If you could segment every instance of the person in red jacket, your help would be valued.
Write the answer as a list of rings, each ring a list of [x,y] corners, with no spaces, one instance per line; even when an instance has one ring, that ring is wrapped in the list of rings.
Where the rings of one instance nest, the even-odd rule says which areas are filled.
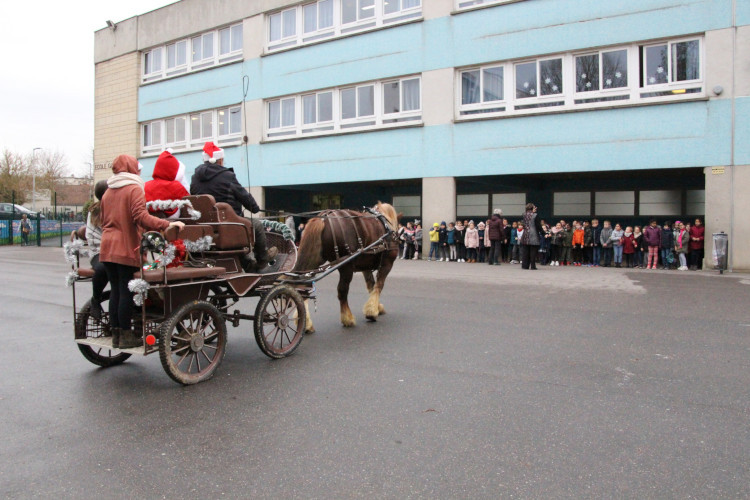
[[[690,229],[689,233],[690,239],[689,244],[690,254],[690,270],[695,270],[702,269],[702,265],[704,257],[704,248],[705,228],[702,224],[701,219],[697,218],[694,225]]]
[[[625,259],[625,267],[630,268],[634,266],[634,255],[636,251],[635,240],[632,228],[633,227],[627,226],[625,230],[624,234],[622,238],[623,254]]]
[[[155,163],[153,175],[153,180],[146,182],[144,187],[146,202],[161,200],[166,201],[180,200],[185,196],[190,194],[185,185],[185,166],[172,155],[171,151],[168,150],[161,153]],[[173,220],[179,218],[180,212],[178,207],[161,210],[167,215],[168,219]],[[152,214],[158,213],[160,210],[148,208]]]

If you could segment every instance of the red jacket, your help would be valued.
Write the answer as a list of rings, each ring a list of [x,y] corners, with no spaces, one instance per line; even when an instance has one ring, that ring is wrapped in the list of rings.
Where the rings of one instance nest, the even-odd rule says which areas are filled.
[[[140,263],[139,254],[141,239],[140,227],[149,230],[165,230],[169,225],[169,221],[151,216],[146,209],[143,189],[137,184],[129,184],[119,187],[112,184],[101,199],[101,212],[102,234],[100,249],[100,262],[111,262],[133,267],[139,267]],[[138,175],[138,162],[134,157],[127,155],[119,155],[113,162],[112,169],[115,174],[126,173]]]
[[[631,254],[635,253],[635,239],[632,232],[629,236],[623,236],[623,254]]]
[[[690,238],[689,247],[690,250],[699,250],[704,248],[704,243],[705,227],[701,225],[702,226],[691,226],[689,234]],[[694,242],[693,238],[697,238],[699,240]]]
[[[145,184],[145,198],[146,202],[160,200],[179,200],[190,194],[179,180],[184,179],[185,172],[185,168],[169,151],[164,151],[157,160],[154,167],[153,180],[149,181]],[[177,208],[163,211],[168,217],[176,213]],[[151,210],[149,211],[154,213],[157,211]]]

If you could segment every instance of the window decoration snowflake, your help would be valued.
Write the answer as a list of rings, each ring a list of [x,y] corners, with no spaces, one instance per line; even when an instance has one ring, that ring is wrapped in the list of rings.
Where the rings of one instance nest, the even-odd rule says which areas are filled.
[[[530,92],[531,95],[535,95],[536,92],[535,89],[531,89]]]
[[[557,85],[553,85],[552,88],[553,91],[556,92],[557,92],[559,87]]]
[[[528,82],[524,82],[523,85],[524,88],[528,88],[529,87],[529,83]]]
[[[658,67],[657,68],[657,73],[662,74],[664,72],[664,68],[660,66]]]
[[[588,82],[584,85],[588,88],[591,88],[592,85],[591,82]]]
[[[619,79],[620,78],[622,77],[622,73],[619,71],[618,70],[615,74],[615,77]]]
[[[608,85],[608,86],[612,84],[612,80],[609,78],[605,80],[606,85]]]
[[[649,79],[649,83],[654,84],[656,81],[655,77],[650,77]]]
[[[551,79],[550,78],[546,78],[545,80],[545,84],[549,84],[551,83]]]
[[[582,73],[581,76],[582,79],[586,79],[587,78],[587,74],[586,73]]]

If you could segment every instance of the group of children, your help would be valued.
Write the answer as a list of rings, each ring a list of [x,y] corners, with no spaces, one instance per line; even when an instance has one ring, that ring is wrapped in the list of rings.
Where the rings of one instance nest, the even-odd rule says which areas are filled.
[[[679,221],[672,223],[666,220],[661,227],[652,219],[647,226],[622,226],[617,223],[613,226],[609,220],[603,220],[601,227],[597,218],[590,221],[575,221],[571,223],[562,220],[552,225],[542,221],[542,233],[538,256],[540,264],[553,266],[622,267],[632,268],[694,270],[701,269],[704,256],[705,229],[700,219],[696,219],[693,225]],[[429,232],[430,246],[427,260],[462,262],[491,262],[489,257],[491,244],[488,229],[489,220],[475,225],[473,221],[434,223]],[[520,263],[521,243],[524,227],[523,222],[513,222],[509,224],[507,219],[502,219],[501,262]],[[399,226],[400,259],[419,259],[421,254],[422,228],[418,221]]]

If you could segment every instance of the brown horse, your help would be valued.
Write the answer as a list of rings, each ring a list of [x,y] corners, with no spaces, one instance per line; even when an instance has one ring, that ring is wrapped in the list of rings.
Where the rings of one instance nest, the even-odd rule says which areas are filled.
[[[341,261],[375,242],[390,231],[395,235],[398,216],[391,205],[379,202],[373,209],[384,217],[350,210],[330,210],[322,212],[306,224],[300,241],[299,254],[294,271],[307,271],[317,269],[325,262],[334,263]],[[375,321],[380,314],[385,314],[385,309],[380,302],[380,295],[386,278],[398,255],[398,244],[393,238],[386,237],[382,243],[364,252],[338,269],[340,277],[337,290],[340,303],[341,321],[345,327],[355,326],[356,321],[349,307],[347,298],[351,281],[355,272],[362,272],[370,295],[362,310],[369,321]],[[306,332],[315,332],[309,313]],[[377,271],[377,281],[373,276],[373,271]]]

